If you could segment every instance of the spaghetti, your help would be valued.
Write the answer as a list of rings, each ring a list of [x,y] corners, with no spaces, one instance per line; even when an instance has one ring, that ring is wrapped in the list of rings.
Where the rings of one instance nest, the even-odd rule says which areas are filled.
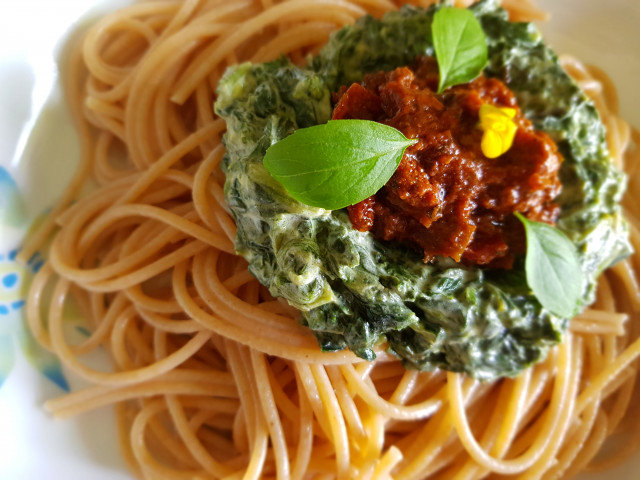
[[[103,18],[72,46],[65,81],[68,101],[80,136],[83,158],[72,181],[49,217],[20,253],[26,259],[54,233],[47,263],[33,280],[27,306],[28,323],[39,343],[59,356],[65,366],[93,384],[88,388],[48,402],[46,407],[61,418],[115,403],[122,453],[138,478],[319,479],[473,479],[506,475],[524,479],[567,478],[586,468],[601,469],[636,450],[640,442],[637,361],[640,351],[639,255],[624,260],[601,276],[596,304],[574,319],[563,344],[553,350],[546,360],[516,378],[483,384],[454,373],[406,371],[398,361],[381,350],[375,363],[365,362],[348,352],[321,353],[311,332],[298,324],[295,310],[276,300],[249,273],[244,259],[233,254],[234,225],[225,205],[219,163],[225,151],[220,140],[225,124],[213,114],[214,90],[227,65],[245,61],[267,61],[284,53],[300,64],[325,43],[330,32],[367,13],[379,15],[398,6],[390,0],[189,0],[140,2]],[[608,140],[613,160],[632,175],[640,165],[640,134],[618,118],[615,90],[604,73],[567,57],[562,64],[595,101],[608,128]],[[82,343],[70,345],[63,320],[64,305],[72,299],[81,307],[94,330]],[[640,176],[630,175],[629,192],[624,204],[635,251],[640,250]],[[526,1],[504,1],[515,20],[541,19],[545,14]],[[603,443],[623,426],[630,436],[616,456],[596,457]],[[81,357],[102,346],[113,361],[113,372],[95,371]],[[72,205],[90,176],[99,187]]]

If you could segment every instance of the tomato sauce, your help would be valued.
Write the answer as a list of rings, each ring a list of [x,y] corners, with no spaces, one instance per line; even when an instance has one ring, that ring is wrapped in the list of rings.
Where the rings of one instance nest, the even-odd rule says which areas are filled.
[[[369,119],[395,127],[407,137],[419,141],[407,149],[397,171],[378,193],[347,209],[352,225],[359,231],[369,231],[380,240],[405,243],[419,250],[427,263],[437,256],[444,256],[469,265],[481,265],[496,268],[511,268],[514,256],[525,251],[524,229],[513,213],[520,212],[529,219],[555,224],[560,208],[554,201],[561,189],[558,174],[562,160],[556,145],[548,135],[535,129],[518,108],[514,94],[499,80],[482,76],[467,84],[454,86],[437,95],[438,71],[435,59],[420,56],[411,66],[366,76],[361,83],[345,87],[335,94],[333,119]],[[479,127],[479,109],[484,103],[516,109],[515,121],[518,128],[512,147],[497,159],[487,159],[480,148],[483,132]]]

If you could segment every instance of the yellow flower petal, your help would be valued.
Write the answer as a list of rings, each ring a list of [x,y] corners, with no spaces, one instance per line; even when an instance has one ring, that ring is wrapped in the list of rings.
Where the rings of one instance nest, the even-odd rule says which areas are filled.
[[[515,117],[516,113],[516,109],[507,107],[499,107],[499,109],[501,112],[502,113],[511,119],[512,119]]]
[[[503,121],[499,121],[501,122],[496,122],[491,126],[491,130],[495,131],[497,133],[502,133],[507,131],[507,126],[505,122]]]
[[[504,135],[504,140],[507,145],[508,145],[506,150],[505,151],[512,147],[515,135],[517,132],[518,128],[515,122],[511,121],[505,124],[506,128]]]
[[[484,155],[488,158],[496,158],[504,153],[503,148],[504,146],[500,135],[492,130],[488,130],[484,132],[481,143],[481,148]]]
[[[517,130],[517,126],[513,119],[517,111],[512,108],[502,108],[487,104],[485,104],[480,107],[479,113],[480,119],[480,126],[484,132],[481,145],[481,149],[487,158],[495,158],[503,154],[511,148]]]

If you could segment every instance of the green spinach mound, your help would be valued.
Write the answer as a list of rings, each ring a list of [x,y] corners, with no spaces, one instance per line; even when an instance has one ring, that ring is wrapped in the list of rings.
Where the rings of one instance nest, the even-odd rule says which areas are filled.
[[[329,351],[349,348],[364,359],[374,359],[373,347],[386,339],[389,350],[402,359],[407,367],[430,370],[438,368],[465,373],[481,380],[514,375],[545,356],[549,348],[561,341],[569,320],[556,317],[541,306],[525,283],[524,261],[508,272],[465,267],[446,258],[424,265],[418,254],[377,240],[353,229],[345,211],[328,211],[303,205],[292,199],[261,164],[267,148],[300,128],[328,122],[332,112],[330,95],[341,86],[360,81],[366,73],[389,70],[411,63],[417,55],[434,55],[431,39],[431,21],[438,5],[425,10],[407,6],[378,20],[368,16],[334,34],[321,53],[302,69],[283,58],[266,64],[243,64],[229,69],[219,84],[216,111],[226,122],[224,170],[226,199],[238,226],[235,248],[249,263],[251,272],[274,296],[283,298],[302,312],[302,322],[314,331],[322,349]],[[485,0],[472,7],[487,36],[490,60],[484,74],[502,79],[516,94],[522,110],[537,128],[551,134],[563,154],[560,228],[577,247],[585,276],[583,306],[593,302],[596,278],[607,267],[630,253],[627,229],[618,204],[624,189],[624,175],[612,165],[605,142],[605,130],[593,105],[560,67],[556,55],[546,46],[532,23],[509,23],[507,13],[492,0]]]

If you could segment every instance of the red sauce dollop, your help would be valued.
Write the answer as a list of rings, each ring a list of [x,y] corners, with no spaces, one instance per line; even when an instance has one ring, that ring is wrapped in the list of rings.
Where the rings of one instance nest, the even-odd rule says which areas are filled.
[[[547,134],[535,130],[518,108],[514,94],[499,80],[482,76],[467,84],[454,86],[437,95],[438,71],[435,59],[420,56],[413,65],[366,76],[361,83],[342,88],[334,97],[333,119],[367,119],[393,126],[406,136],[420,141],[407,149],[397,170],[387,184],[376,194],[347,209],[353,226],[360,231],[370,231],[377,239],[406,243],[421,251],[426,263],[441,255],[471,265],[483,265],[494,268],[512,268],[514,256],[525,251],[524,230],[513,212],[520,212],[530,219],[554,224],[560,211],[554,200],[561,190],[558,173],[562,159],[554,142]],[[480,146],[483,133],[479,126],[479,109],[482,104],[515,108],[517,112],[515,119],[518,129],[512,147],[500,157],[491,160],[484,156]]]

